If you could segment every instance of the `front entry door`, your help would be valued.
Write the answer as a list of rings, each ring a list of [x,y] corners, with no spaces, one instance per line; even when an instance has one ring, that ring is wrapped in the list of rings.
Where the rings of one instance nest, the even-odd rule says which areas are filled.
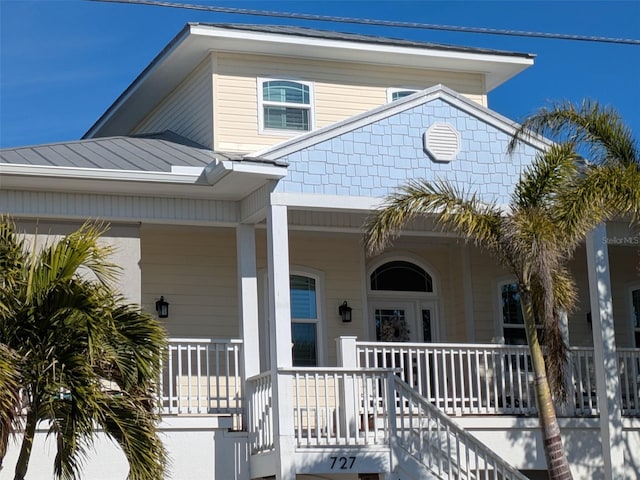
[[[435,340],[435,311],[431,302],[409,301],[375,301],[371,303],[370,309],[376,341],[385,342],[431,342]]]

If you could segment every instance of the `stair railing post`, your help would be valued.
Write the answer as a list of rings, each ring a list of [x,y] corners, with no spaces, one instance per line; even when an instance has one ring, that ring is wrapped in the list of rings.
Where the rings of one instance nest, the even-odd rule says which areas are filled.
[[[355,375],[345,372],[343,377],[342,408],[338,416],[342,428],[340,429],[344,434],[346,440],[349,441],[352,437],[355,438],[359,427],[358,422],[357,413],[359,409],[356,400],[359,396],[355,390],[356,386]],[[338,363],[340,367],[351,370],[358,369],[357,348],[356,341],[358,337],[352,336],[343,336],[336,339],[338,355]],[[363,377],[362,382],[367,381]],[[361,401],[367,401],[364,397]]]
[[[403,402],[401,396],[396,394],[395,376],[396,372],[389,370],[386,375],[386,409],[387,413],[385,426],[388,444],[390,451],[390,472],[395,472],[398,464],[398,458],[397,445],[398,441],[397,436],[397,419],[396,398],[397,396],[399,402]],[[398,406],[402,409],[402,404]]]

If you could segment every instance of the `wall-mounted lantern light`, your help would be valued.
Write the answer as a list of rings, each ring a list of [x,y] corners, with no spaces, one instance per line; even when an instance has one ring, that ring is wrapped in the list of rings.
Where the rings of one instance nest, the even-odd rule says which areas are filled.
[[[339,307],[339,314],[343,322],[347,323],[352,321],[352,308],[348,306],[347,301],[344,301]]]
[[[163,296],[161,296],[159,300],[155,303],[157,313],[159,318],[166,318],[168,317],[169,307],[169,303],[165,301]]]

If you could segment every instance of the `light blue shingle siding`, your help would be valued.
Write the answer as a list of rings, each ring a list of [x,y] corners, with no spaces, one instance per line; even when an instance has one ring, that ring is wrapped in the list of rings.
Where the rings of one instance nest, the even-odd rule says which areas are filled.
[[[278,184],[277,191],[295,193],[315,193],[375,197],[385,196],[410,179],[421,178],[429,180],[445,179],[468,191],[477,192],[482,200],[508,204],[513,187],[524,168],[531,163],[536,153],[534,147],[526,146],[512,156],[505,154],[509,136],[502,131],[441,99],[429,102],[361,127],[278,159],[289,164],[289,175]],[[459,131],[461,150],[452,162],[434,162],[423,150],[423,132],[436,121],[452,124]]]

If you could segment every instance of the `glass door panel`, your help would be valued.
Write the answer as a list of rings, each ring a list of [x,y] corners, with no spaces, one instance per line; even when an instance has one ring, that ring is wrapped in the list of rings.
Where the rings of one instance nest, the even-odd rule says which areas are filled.
[[[407,317],[408,313],[406,308],[375,308],[374,313],[376,336],[376,341],[389,342],[409,342],[411,339],[411,331],[409,327],[409,320]]]

